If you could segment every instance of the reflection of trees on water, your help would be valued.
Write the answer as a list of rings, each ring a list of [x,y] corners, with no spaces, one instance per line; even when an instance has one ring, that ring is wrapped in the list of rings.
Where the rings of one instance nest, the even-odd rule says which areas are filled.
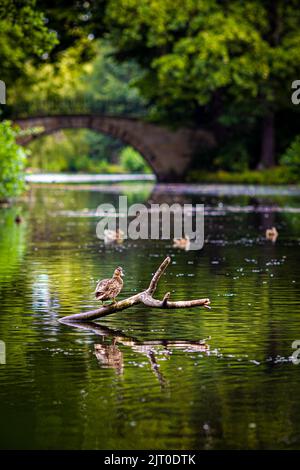
[[[20,214],[19,207],[12,207],[10,208],[0,208],[0,278],[5,278],[6,281],[12,281],[18,270],[18,266],[26,251],[26,241],[27,225],[26,218],[22,223],[18,224],[15,221],[16,216]]]
[[[213,357],[196,366],[193,359],[183,360],[182,354],[169,354],[174,350],[193,351],[184,341],[140,341],[119,331],[102,329],[96,341],[94,335],[75,335],[71,328],[67,331],[56,320],[58,315],[79,312],[94,305],[93,292],[97,278],[109,275],[114,267],[120,264],[127,268],[123,296],[148,285],[148,277],[158,260],[165,256],[166,243],[140,244],[138,248],[128,242],[123,252],[109,251],[99,253],[99,243],[94,238],[94,229],[85,221],[55,217],[47,219],[47,197],[36,206],[32,205],[31,226],[27,226],[28,216],[22,212],[24,223],[16,225],[10,208],[0,212],[0,275],[4,281],[1,285],[1,339],[8,343],[7,371],[12,367],[16,383],[27,385],[17,386],[9,380],[1,382],[2,397],[8,397],[19,419],[14,421],[7,401],[2,401],[1,415],[4,422],[12,422],[10,441],[20,445],[37,435],[40,446],[56,448],[71,427],[77,431],[65,437],[65,445],[74,448],[98,446],[100,441],[109,446],[113,442],[107,438],[107,427],[111,424],[111,435],[126,448],[131,442],[127,436],[133,436],[144,448],[157,443],[144,441],[156,435],[170,435],[170,421],[175,435],[180,435],[180,446],[203,447],[208,438],[202,430],[204,422],[210,423],[212,447],[218,446],[218,440],[244,448],[263,447],[275,443],[297,445],[300,417],[300,408],[292,397],[296,396],[299,384],[296,365],[264,362],[267,357],[292,353],[291,345],[298,323],[299,285],[291,282],[298,279],[299,268],[296,253],[299,245],[287,246],[284,241],[299,234],[300,216],[296,214],[273,212],[275,226],[285,222],[276,244],[254,241],[255,236],[264,238],[264,229],[260,228],[262,212],[239,214],[238,225],[231,214],[224,224],[224,236],[230,242],[224,247],[207,243],[202,252],[171,252],[176,262],[163,280],[158,295],[165,293],[165,284],[171,284],[177,298],[210,293],[213,310],[191,314],[186,312],[151,315],[143,308],[110,320],[126,328],[132,325],[147,334],[157,328],[175,339],[179,333],[188,338],[212,334],[213,344],[228,354],[245,354],[262,362],[258,366],[245,362],[228,361]],[[67,203],[64,192],[63,202],[78,208],[96,207],[99,199],[74,198],[70,190]],[[230,230],[248,233],[254,244],[248,247],[230,243],[238,236]],[[129,366],[134,352],[138,354],[148,365],[145,370]],[[91,347],[95,342],[100,344],[100,357],[91,361]],[[287,261],[266,270],[268,261],[280,259],[287,254]],[[18,433],[20,411],[27,413],[22,435]],[[51,207],[56,210],[62,191],[51,198]],[[155,418],[140,420],[135,418],[146,410]],[[163,403],[166,419],[162,421],[157,403]],[[259,209],[270,204],[270,199],[259,200]],[[214,231],[220,217],[210,217]],[[138,422],[136,428],[131,427],[129,416]],[[249,428],[247,423],[257,423],[257,428]],[[113,371],[125,380],[117,381]],[[147,408],[140,404],[146,396]],[[158,367],[161,357],[168,359]],[[243,267],[245,276],[236,271]],[[73,224],[74,232],[65,229]],[[111,369],[99,371],[99,366]]]
[[[255,225],[263,237],[266,231],[266,230],[272,227],[272,226],[276,226],[277,220],[276,215],[274,211],[280,207],[275,201],[269,199],[263,198],[253,197],[249,199],[249,204],[253,206],[254,209],[253,214]],[[263,210],[264,207],[269,209]]]
[[[298,236],[300,228],[299,203],[299,196],[298,198],[274,196],[275,197],[253,197],[249,198],[249,206],[253,206],[253,210],[249,214],[247,220],[256,228],[260,235],[265,236],[266,229],[273,227],[277,227],[279,230],[279,237],[281,234],[281,229],[283,229],[284,234],[289,239],[293,237]],[[293,212],[294,208],[297,212]]]
[[[165,186],[155,185],[153,188],[148,200],[148,204],[167,204],[171,205],[175,203],[183,205],[192,203],[192,199],[188,195],[178,191],[178,192],[175,191],[169,192]]]

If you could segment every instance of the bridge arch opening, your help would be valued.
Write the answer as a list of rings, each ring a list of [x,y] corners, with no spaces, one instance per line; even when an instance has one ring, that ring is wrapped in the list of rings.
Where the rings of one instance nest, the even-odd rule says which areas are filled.
[[[196,129],[182,128],[174,130],[136,118],[98,115],[78,115],[61,115],[30,117],[13,120],[23,130],[36,127],[42,128],[44,134],[50,134],[63,129],[89,129],[115,138],[130,146],[141,154],[153,171],[158,182],[183,182],[192,164],[193,158],[198,158],[204,148],[213,148],[216,144],[214,136],[211,132],[203,129]],[[19,143],[26,145],[33,137],[27,135],[19,139]]]
[[[85,128],[81,129],[67,129],[53,130],[35,135],[27,144],[30,150],[29,163],[29,167],[35,171],[48,172],[96,173],[123,174],[153,174],[153,170],[142,155],[133,147],[125,143],[119,139],[103,133]]]

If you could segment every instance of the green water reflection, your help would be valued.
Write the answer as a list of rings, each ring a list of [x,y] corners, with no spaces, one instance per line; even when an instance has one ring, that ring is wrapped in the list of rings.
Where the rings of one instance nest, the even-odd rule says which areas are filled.
[[[0,339],[6,343],[6,364],[0,364],[0,447],[25,449],[151,449],[300,448],[300,408],[299,403],[300,367],[291,363],[292,342],[300,337],[300,278],[299,257],[300,229],[299,196],[231,196],[163,193],[146,184],[140,187],[81,187],[33,186],[25,200],[14,207],[0,209]],[[97,218],[90,215],[103,202],[117,203],[119,194],[128,194],[129,203],[151,201],[157,202],[170,201],[205,203],[207,210],[205,221],[206,242],[202,251],[177,251],[170,241],[126,241],[120,246],[106,246],[95,237]],[[97,279],[108,276],[117,265],[123,266],[126,273],[123,297],[147,286],[152,272],[168,253],[173,260],[157,291],[158,297],[170,290],[174,300],[210,296],[213,310],[200,309],[172,311],[151,310],[139,306],[103,319],[99,326],[93,324],[75,328],[60,324],[57,318],[96,307],[93,292]],[[264,241],[264,230],[274,224],[281,234],[275,244]],[[14,222],[17,213],[22,213],[23,222],[19,225]]]

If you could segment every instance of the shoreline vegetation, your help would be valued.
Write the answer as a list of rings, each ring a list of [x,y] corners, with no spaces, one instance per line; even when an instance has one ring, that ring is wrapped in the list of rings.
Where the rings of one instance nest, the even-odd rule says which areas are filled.
[[[236,184],[270,185],[288,185],[292,184],[299,185],[300,183],[299,177],[296,173],[292,173],[287,167],[282,166],[279,166],[264,170],[247,170],[239,172],[232,172],[221,170],[214,172],[208,172],[200,170],[192,170],[187,177],[187,183]]]

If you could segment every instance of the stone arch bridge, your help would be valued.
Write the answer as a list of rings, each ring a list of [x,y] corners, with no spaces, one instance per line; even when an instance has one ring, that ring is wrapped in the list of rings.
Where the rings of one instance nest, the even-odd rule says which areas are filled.
[[[23,130],[36,127],[42,128],[41,132],[34,136],[23,136],[18,138],[19,144],[26,145],[33,139],[65,129],[88,129],[108,135],[118,139],[136,149],[146,160],[160,182],[170,182],[183,181],[187,172],[190,167],[192,159],[195,154],[200,155],[202,149],[213,147],[215,143],[214,136],[210,132],[200,129],[196,130],[184,128],[175,131],[138,119],[134,118],[87,114],[78,115],[60,115],[20,118],[13,121]]]

